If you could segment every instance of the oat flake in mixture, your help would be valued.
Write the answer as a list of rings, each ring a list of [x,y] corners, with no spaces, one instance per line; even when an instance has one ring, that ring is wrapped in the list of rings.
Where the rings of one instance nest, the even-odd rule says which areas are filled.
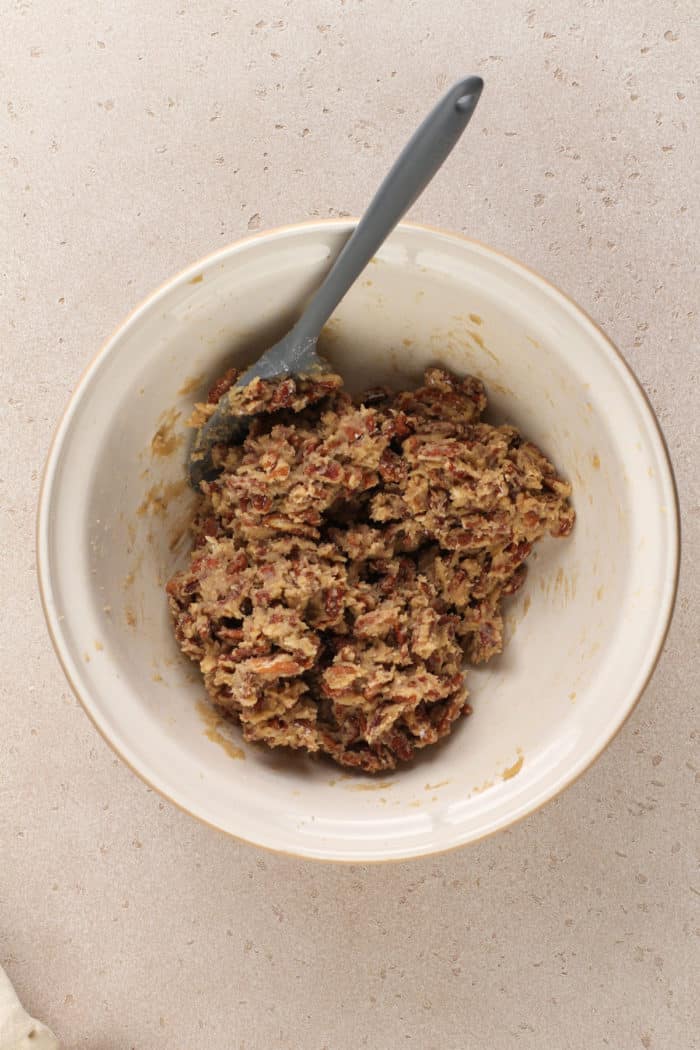
[[[546,534],[568,536],[574,521],[569,488],[546,457],[511,426],[493,426],[480,420],[486,407],[484,385],[474,377],[459,378],[436,366],[427,370],[421,388],[396,394],[378,388],[353,401],[337,375],[255,382],[241,391],[230,389],[238,376],[232,369],[213,388],[207,405],[198,405],[192,423],[202,424],[222,396],[235,398],[235,412],[255,415],[243,446],[217,449],[218,478],[203,484],[189,566],[167,583],[176,636],[183,651],[200,666],[211,701],[240,723],[245,740],[326,753],[342,764],[370,772],[390,768],[448,733],[459,716],[469,713],[464,665],[489,660],[503,648],[502,599],[520,589],[532,545]]]

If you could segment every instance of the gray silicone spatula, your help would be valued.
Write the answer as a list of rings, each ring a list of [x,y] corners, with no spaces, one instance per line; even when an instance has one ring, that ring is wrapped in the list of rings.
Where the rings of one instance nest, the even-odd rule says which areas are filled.
[[[396,225],[434,176],[456,144],[474,112],[483,88],[483,79],[473,76],[459,81],[443,97],[420,125],[399,156],[381,185],[363,217],[342,249],[322,283],[291,330],[240,376],[233,389],[245,386],[256,378],[268,379],[284,375],[308,375],[328,370],[328,365],[317,353],[317,342],[321,331],[338,304]],[[198,488],[201,481],[214,473],[211,454],[213,446],[220,443],[233,444],[243,440],[251,417],[237,416],[231,408],[229,394],[223,394],[213,414],[197,433],[189,459],[189,478],[193,487]]]

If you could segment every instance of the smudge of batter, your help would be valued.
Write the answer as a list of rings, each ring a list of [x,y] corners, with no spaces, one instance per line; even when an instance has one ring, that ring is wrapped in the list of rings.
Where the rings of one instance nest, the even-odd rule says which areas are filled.
[[[516,776],[521,771],[524,761],[524,757],[521,753],[514,764],[504,770],[501,775],[504,781],[509,780]]]
[[[489,385],[491,389],[505,396],[508,396],[514,398],[518,398],[514,391],[510,388],[498,382],[490,381]]]
[[[168,544],[169,551],[174,551],[180,544],[183,539],[189,535],[189,523],[177,528],[171,535]]]
[[[176,422],[182,414],[173,408],[167,410],[160,416],[158,428],[151,441],[151,452],[153,456],[166,457],[172,454],[182,443],[184,439],[184,435],[175,431]]]
[[[191,377],[185,380],[183,384],[177,392],[178,396],[185,397],[195,392],[203,382],[204,378],[204,374],[199,374],[199,375]]]
[[[246,756],[245,751],[220,731],[220,727],[228,724],[207,701],[197,701],[197,709],[206,726],[205,737],[218,744],[231,758],[244,760]]]
[[[187,488],[187,481],[183,479],[175,482],[165,483],[158,483],[149,489],[144,499],[138,507],[136,513],[140,518],[148,514],[154,516],[163,517],[167,512],[170,502],[180,496]]]
[[[350,785],[346,788],[346,790],[358,792],[367,791],[388,790],[394,786],[392,782],[384,781],[385,782],[373,783],[362,783]]]
[[[500,360],[494,352],[489,349],[480,333],[472,329],[468,329],[469,334],[473,340],[480,348],[498,364],[500,364]]]

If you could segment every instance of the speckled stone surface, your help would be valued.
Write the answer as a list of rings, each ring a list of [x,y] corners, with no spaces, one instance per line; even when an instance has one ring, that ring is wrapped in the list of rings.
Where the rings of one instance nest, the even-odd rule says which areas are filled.
[[[693,810],[700,766],[697,746],[699,550],[697,300],[697,136],[691,118],[692,77],[700,50],[694,0],[616,4],[600,0],[303,0],[152,0],[57,5],[45,0],[9,0],[2,8],[3,55],[0,76],[2,449],[0,506],[3,607],[0,668],[0,957],[28,1008],[79,1050],[273,1050],[584,1048],[683,1050],[696,1044],[692,969],[699,961]],[[684,510],[684,566],[674,624],[653,682],[624,730],[588,774],[556,801],[515,828],[471,848],[425,861],[375,868],[322,866],[255,851],[201,826],[146,789],[103,744],[67,687],[46,636],[35,581],[33,527],[39,475],[51,433],[77,378],[101,342],[137,301],[182,265],[248,231],[305,218],[359,212],[418,118],[450,80],[470,71],[485,76],[487,90],[462,146],[415,208],[413,218],[468,233],[519,257],[569,291],[613,336],[647,389],[668,437]]]

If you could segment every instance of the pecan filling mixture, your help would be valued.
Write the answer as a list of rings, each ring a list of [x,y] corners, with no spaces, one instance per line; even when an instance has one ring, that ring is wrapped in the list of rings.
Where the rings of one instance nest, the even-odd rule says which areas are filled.
[[[511,426],[494,426],[482,421],[487,399],[482,382],[432,367],[418,389],[397,394],[378,388],[353,401],[336,375],[255,382],[241,391],[231,389],[238,375],[232,369],[212,389],[208,405],[198,405],[192,423],[201,425],[221,397],[229,397],[236,412],[254,416],[243,446],[217,448],[218,478],[202,483],[190,563],[167,584],[177,639],[184,653],[199,665],[211,701],[239,722],[246,740],[328,754],[341,764],[371,772],[390,768],[449,733],[454,722],[469,711],[464,664],[485,662],[503,649],[502,601],[522,586],[531,547],[543,536],[567,537],[574,523],[569,487],[545,456]]]

